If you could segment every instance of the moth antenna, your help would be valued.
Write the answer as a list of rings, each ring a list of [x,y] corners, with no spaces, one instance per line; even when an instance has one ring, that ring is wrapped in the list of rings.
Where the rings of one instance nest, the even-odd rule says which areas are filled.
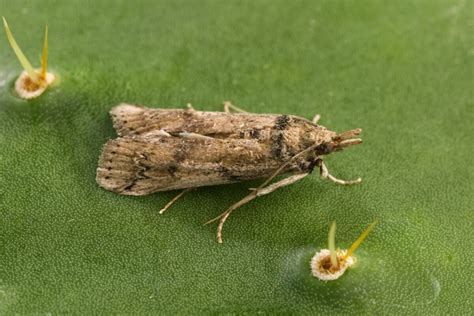
[[[343,148],[348,147],[354,145],[360,144],[362,143],[362,139],[358,138],[354,138],[352,139],[344,140],[340,142],[339,141],[338,147]]]
[[[358,137],[362,131],[362,129],[358,128],[357,129],[346,131],[336,135],[336,136],[332,137],[332,141],[329,144],[332,149],[330,150],[333,151],[338,151],[350,146],[356,145],[362,143],[362,140]]]
[[[343,258],[344,261],[351,256],[364,240],[367,236],[373,229],[377,222],[378,221],[375,221],[369,225],[366,229],[351,246]]]
[[[46,80],[47,71],[48,59],[48,26],[45,27],[44,41],[43,46],[43,50],[41,62],[41,78],[43,81]]]
[[[347,140],[359,136],[362,131],[362,129],[358,128],[357,129],[346,131],[339,134],[334,137],[333,136],[333,140],[340,141]]]
[[[338,263],[336,246],[335,245],[336,221],[333,221],[330,228],[328,236],[328,247],[330,251],[330,255],[331,263],[332,266],[337,268],[339,267]]]
[[[33,82],[39,85],[41,81],[31,64],[24,54],[14,38],[12,33],[5,18],[6,17],[2,17],[6,34],[9,42],[14,52],[20,63],[24,69],[28,74]]]

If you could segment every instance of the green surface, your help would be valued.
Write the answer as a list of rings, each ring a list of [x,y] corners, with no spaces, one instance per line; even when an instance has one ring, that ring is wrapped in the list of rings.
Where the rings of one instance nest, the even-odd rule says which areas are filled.
[[[473,312],[473,141],[473,106],[474,12],[473,1],[152,1],[22,1],[0,0],[0,15],[5,15],[17,40],[34,65],[39,66],[44,25],[49,25],[50,66],[61,78],[60,85],[30,103],[12,97],[12,83],[21,70],[2,30],[0,41],[0,313],[121,312],[355,313],[464,314]],[[344,178],[364,178],[361,186],[341,187],[319,179],[317,174],[237,210],[225,225],[223,246],[215,242],[215,225],[201,225],[244,195],[251,183],[205,188],[186,196],[162,217],[157,211],[177,193],[169,192],[143,197],[120,196],[97,187],[94,174],[102,144],[115,136],[107,111],[122,101],[157,107],[184,107],[187,102],[202,110],[221,110],[224,99],[257,113],[288,113],[310,118],[316,112],[322,115],[321,123],[337,132],[362,127],[364,144],[326,158],[332,174]],[[336,282],[324,283],[310,277],[309,260],[316,250],[326,246],[329,222],[337,220],[337,245],[347,248],[374,218],[380,222],[356,254],[359,264]]]

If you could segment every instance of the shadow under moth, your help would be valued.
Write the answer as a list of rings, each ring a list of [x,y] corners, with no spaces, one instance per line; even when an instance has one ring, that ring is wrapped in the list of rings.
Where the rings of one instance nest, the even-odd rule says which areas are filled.
[[[128,104],[121,104],[113,108],[110,113],[116,130],[119,137],[108,141],[104,146],[99,162],[96,179],[99,185],[106,189],[120,194],[141,196],[156,192],[183,189],[183,191],[162,209],[161,213],[186,192],[196,187],[226,184],[262,178],[267,179],[257,188],[253,188],[249,194],[208,223],[218,220],[217,241],[222,243],[222,229],[225,221],[234,210],[256,198],[270,193],[280,188],[296,182],[310,174],[314,168],[318,168],[322,177],[342,185],[359,183],[361,179],[346,181],[338,179],[330,174],[323,161],[323,156],[361,142],[358,136],[362,129],[350,130],[339,134],[317,124],[319,114],[312,121],[292,115],[258,114],[247,113],[227,102],[224,105],[224,112],[214,112],[198,111],[188,104],[188,109],[154,109]],[[275,177],[284,174],[288,176],[271,184]]]

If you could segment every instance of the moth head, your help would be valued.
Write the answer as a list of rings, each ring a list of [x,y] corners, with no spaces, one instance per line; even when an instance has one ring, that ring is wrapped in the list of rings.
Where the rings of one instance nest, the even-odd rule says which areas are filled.
[[[362,140],[358,137],[363,129],[358,128],[330,136],[329,140],[323,142],[316,147],[316,151],[318,155],[325,155],[337,151],[339,151],[345,148],[362,143]]]

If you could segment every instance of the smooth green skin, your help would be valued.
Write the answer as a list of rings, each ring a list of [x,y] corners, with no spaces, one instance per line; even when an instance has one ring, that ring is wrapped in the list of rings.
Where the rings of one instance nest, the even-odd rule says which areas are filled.
[[[193,313],[393,313],[456,314],[473,312],[473,118],[473,1],[185,1],[149,2],[121,1],[0,1],[0,15],[5,15],[17,40],[34,65],[39,66],[44,26],[49,25],[50,66],[60,77],[60,84],[29,103],[12,96],[12,85],[21,70],[2,30],[0,40],[0,313],[130,312]],[[126,197],[103,190],[95,184],[95,171],[101,147],[107,139],[116,137],[107,111],[121,101],[165,108],[182,108],[190,101],[197,109],[220,111],[225,99],[252,112],[293,114],[309,118],[320,112],[322,124],[336,131],[362,127],[364,144],[326,158],[332,174],[344,178],[363,177],[363,185],[344,187],[320,180],[317,173],[276,193],[256,200],[235,212],[225,224],[223,245],[215,243],[216,225],[201,225],[247,193],[247,188],[260,182],[204,188],[184,197],[163,216],[157,212],[177,192],[168,192],[142,197]],[[317,249],[326,247],[330,221],[337,220],[337,245],[346,249],[375,218],[380,222],[356,253],[358,264],[337,281],[326,284],[310,276],[309,260]]]

